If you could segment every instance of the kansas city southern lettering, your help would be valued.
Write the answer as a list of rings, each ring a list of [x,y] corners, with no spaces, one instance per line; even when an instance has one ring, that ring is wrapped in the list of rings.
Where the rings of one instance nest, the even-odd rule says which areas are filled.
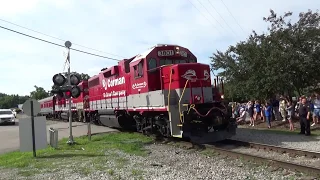
[[[106,83],[106,79],[104,79],[102,80],[102,84],[105,89],[105,90],[109,87],[113,87],[119,85],[125,84],[125,78],[123,77],[119,77],[121,78],[112,79],[108,79]]]

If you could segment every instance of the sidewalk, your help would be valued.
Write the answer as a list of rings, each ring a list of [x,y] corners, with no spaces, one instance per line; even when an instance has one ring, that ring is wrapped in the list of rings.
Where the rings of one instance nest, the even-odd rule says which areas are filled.
[[[69,136],[69,122],[53,121],[47,120],[47,139],[49,144],[49,128],[52,128],[58,130],[58,139],[60,140],[64,138],[68,138]],[[72,131],[73,137],[77,137],[85,135],[87,135],[88,130],[88,126],[87,123],[76,122],[72,122]],[[103,133],[114,132],[119,132],[118,130],[103,126],[99,126],[92,124],[91,125],[91,134]]]

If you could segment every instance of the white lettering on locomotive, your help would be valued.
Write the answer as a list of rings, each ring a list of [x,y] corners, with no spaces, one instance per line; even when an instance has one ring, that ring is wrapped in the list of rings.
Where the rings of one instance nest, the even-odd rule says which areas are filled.
[[[174,55],[174,51],[172,50],[161,50],[163,51],[158,51],[158,56],[173,56]]]
[[[102,80],[102,84],[105,90],[107,90],[108,87],[112,87],[120,85],[125,84],[125,78],[123,77],[119,77],[121,78],[112,79],[108,79],[106,83],[106,79],[104,79]]]
[[[180,77],[186,78],[184,79],[191,80],[193,82],[197,80],[197,76],[195,70],[192,70],[190,69],[186,71],[185,74],[184,74]]]
[[[132,85],[132,89],[137,89],[146,87],[147,83],[145,82],[141,83],[135,83]]]
[[[204,70],[204,80],[208,80],[210,77],[210,75],[208,71],[206,70]]]
[[[120,90],[122,91],[113,91],[109,93],[107,92],[103,93],[103,97],[105,98],[109,97],[122,96],[126,94],[126,91],[124,90]]]

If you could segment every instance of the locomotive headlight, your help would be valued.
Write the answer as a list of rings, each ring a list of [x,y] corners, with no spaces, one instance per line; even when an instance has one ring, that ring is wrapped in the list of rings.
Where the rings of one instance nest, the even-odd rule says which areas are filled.
[[[224,99],[224,95],[221,95],[221,99]]]
[[[179,53],[179,49],[180,51],[179,47],[175,47],[175,50],[178,55]]]

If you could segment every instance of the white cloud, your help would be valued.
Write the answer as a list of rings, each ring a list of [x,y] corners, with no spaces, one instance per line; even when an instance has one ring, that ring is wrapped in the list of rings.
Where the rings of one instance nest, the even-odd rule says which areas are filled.
[[[201,62],[209,63],[208,57],[217,49],[223,50],[238,41],[246,38],[253,28],[262,33],[266,28],[266,23],[262,21],[262,17],[269,15],[269,9],[273,9],[278,13],[291,10],[297,15],[300,11],[305,11],[309,8],[320,7],[320,1],[313,0],[307,1],[290,0],[277,1],[273,0],[267,1],[261,1],[245,0],[241,1],[223,0],[245,32],[241,30],[221,1],[210,1],[218,11],[219,15],[206,0],[200,0],[203,5],[210,11],[211,15],[195,0],[190,0],[202,13],[195,9],[189,1],[185,0],[176,1],[166,0],[159,1],[153,0],[111,0],[107,1],[103,0],[90,1],[82,0],[46,0],[4,1],[0,0],[0,17],[21,25],[62,39],[69,40],[73,43],[73,48],[79,49],[115,58],[120,58],[109,54],[91,50],[75,45],[79,44],[126,57],[131,57],[144,51],[148,48],[158,43],[178,44],[191,50]],[[64,60],[63,53],[64,49],[1,29],[0,30],[0,60],[2,65],[0,69],[1,74],[0,79],[1,83],[0,92],[28,94],[33,90],[33,86],[37,85],[49,89],[52,83],[51,79],[54,74],[62,71]],[[99,72],[102,68],[117,65],[116,61],[105,59],[71,51],[71,70],[86,73],[93,75]],[[7,27],[63,45],[65,42],[30,31],[0,21],[0,25]],[[219,13],[229,25],[220,18]],[[219,22],[215,21],[212,17],[213,15]],[[211,22],[204,18],[203,13]],[[229,26],[233,29],[234,33],[230,30]]]

